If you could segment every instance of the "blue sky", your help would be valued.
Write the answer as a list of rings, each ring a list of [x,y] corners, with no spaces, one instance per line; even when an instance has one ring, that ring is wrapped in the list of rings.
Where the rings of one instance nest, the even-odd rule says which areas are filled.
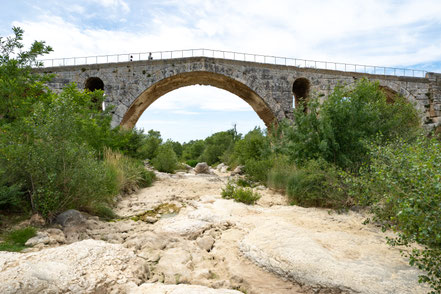
[[[149,1],[115,0],[0,0],[0,36],[11,34],[11,26],[21,26],[25,31],[25,43],[29,44],[34,40],[44,40],[55,49],[50,58],[197,48],[206,48],[308,59],[385,66],[400,66],[441,72],[441,0],[402,1],[394,0],[366,0],[362,1],[344,0],[311,0],[307,1],[285,0],[260,1],[256,0],[225,0],[221,1],[199,0],[160,0]],[[170,138],[181,141],[203,138],[216,131],[228,129],[236,123],[240,132],[245,132],[262,123],[249,106],[239,98],[225,91],[211,87],[193,86],[176,90],[160,98],[146,110],[136,127],[160,130],[164,138]]]

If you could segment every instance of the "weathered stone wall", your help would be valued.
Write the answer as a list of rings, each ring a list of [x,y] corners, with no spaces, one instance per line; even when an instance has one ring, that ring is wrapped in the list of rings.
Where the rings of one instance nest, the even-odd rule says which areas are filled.
[[[145,109],[158,98],[168,92],[184,86],[197,84],[210,85],[227,90],[237,95],[249,103],[265,123],[269,124],[273,121],[291,117],[293,102],[293,84],[296,79],[302,77],[309,80],[311,88],[310,92],[322,95],[324,100],[329,95],[337,84],[353,84],[356,80],[366,77],[372,80],[379,81],[380,85],[404,96],[422,112],[422,122],[431,128],[441,124],[441,74],[428,73],[426,78],[419,78],[373,75],[357,73],[266,64],[200,57],[143,61],[90,65],[59,67],[39,69],[36,71],[56,73],[56,77],[48,86],[55,90],[61,90],[67,83],[76,82],[79,88],[84,88],[88,77],[98,77],[103,81],[107,104],[115,105],[112,124],[115,126],[121,124],[131,128]]]

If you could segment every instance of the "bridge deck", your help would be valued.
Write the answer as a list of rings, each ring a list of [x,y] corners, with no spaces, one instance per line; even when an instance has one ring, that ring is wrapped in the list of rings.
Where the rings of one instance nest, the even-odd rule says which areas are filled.
[[[98,64],[112,64],[117,63],[156,60],[165,60],[186,58],[193,57],[204,57],[238,61],[286,66],[292,66],[298,68],[320,69],[327,70],[375,75],[390,76],[417,77],[424,78],[427,72],[423,70],[402,68],[355,64],[334,62],[310,60],[245,53],[207,49],[185,49],[187,50],[164,51],[137,53],[107,55],[50,59],[40,60],[42,67],[59,67]]]

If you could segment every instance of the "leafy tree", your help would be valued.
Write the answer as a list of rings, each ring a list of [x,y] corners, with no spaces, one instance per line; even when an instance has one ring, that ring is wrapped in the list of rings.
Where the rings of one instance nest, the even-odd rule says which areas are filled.
[[[217,132],[210,136],[205,139],[205,148],[200,157],[200,161],[205,162],[210,165],[221,161],[222,155],[234,144],[234,140],[235,136],[234,130],[227,130],[229,131]]]
[[[205,148],[205,144],[204,140],[192,140],[187,143],[183,143],[183,149],[182,156],[184,160],[195,160],[199,159]]]
[[[159,131],[149,130],[142,144],[137,151],[138,153],[142,154],[144,158],[152,159],[157,156],[158,149],[162,142],[162,140],[161,135]]]
[[[371,206],[376,220],[381,222],[385,228],[391,228],[397,232],[398,238],[388,240],[390,244],[396,246],[410,246],[414,241],[422,246],[403,251],[410,259],[410,263],[427,272],[420,277],[420,281],[429,283],[438,294],[441,290],[441,143],[434,139],[430,139],[420,136],[414,141],[397,140],[384,146],[372,145],[370,149],[371,159],[370,164],[362,169],[360,177],[351,180],[351,190],[353,194],[362,204]]]
[[[159,171],[164,172],[173,173],[176,169],[178,164],[177,157],[170,142],[168,142],[164,144],[160,146],[159,145],[158,151],[156,156],[152,161],[153,166]]]
[[[37,66],[42,65],[37,61],[37,57],[51,52],[52,48],[41,41],[35,41],[29,50],[23,50],[24,45],[22,44],[23,36],[23,29],[16,27],[12,28],[14,35],[6,38],[0,37],[0,95],[1,99],[0,108],[0,124],[10,123],[19,118],[29,115],[32,111],[34,103],[38,101],[49,101],[51,96],[44,84],[52,78],[50,75],[39,75],[31,72],[31,66]]]

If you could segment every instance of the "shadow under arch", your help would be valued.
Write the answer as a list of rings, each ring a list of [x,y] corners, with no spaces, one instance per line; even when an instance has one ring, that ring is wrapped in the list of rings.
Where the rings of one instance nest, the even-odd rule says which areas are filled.
[[[120,126],[127,129],[133,128],[144,111],[156,100],[167,93],[182,87],[194,85],[206,85],[216,87],[230,92],[241,98],[250,105],[257,114],[263,121],[267,127],[271,126],[273,122],[276,122],[276,117],[270,108],[259,95],[243,83],[224,75],[205,71],[197,71],[193,72],[181,73],[161,80],[152,85],[139,95],[131,105],[123,117]]]

